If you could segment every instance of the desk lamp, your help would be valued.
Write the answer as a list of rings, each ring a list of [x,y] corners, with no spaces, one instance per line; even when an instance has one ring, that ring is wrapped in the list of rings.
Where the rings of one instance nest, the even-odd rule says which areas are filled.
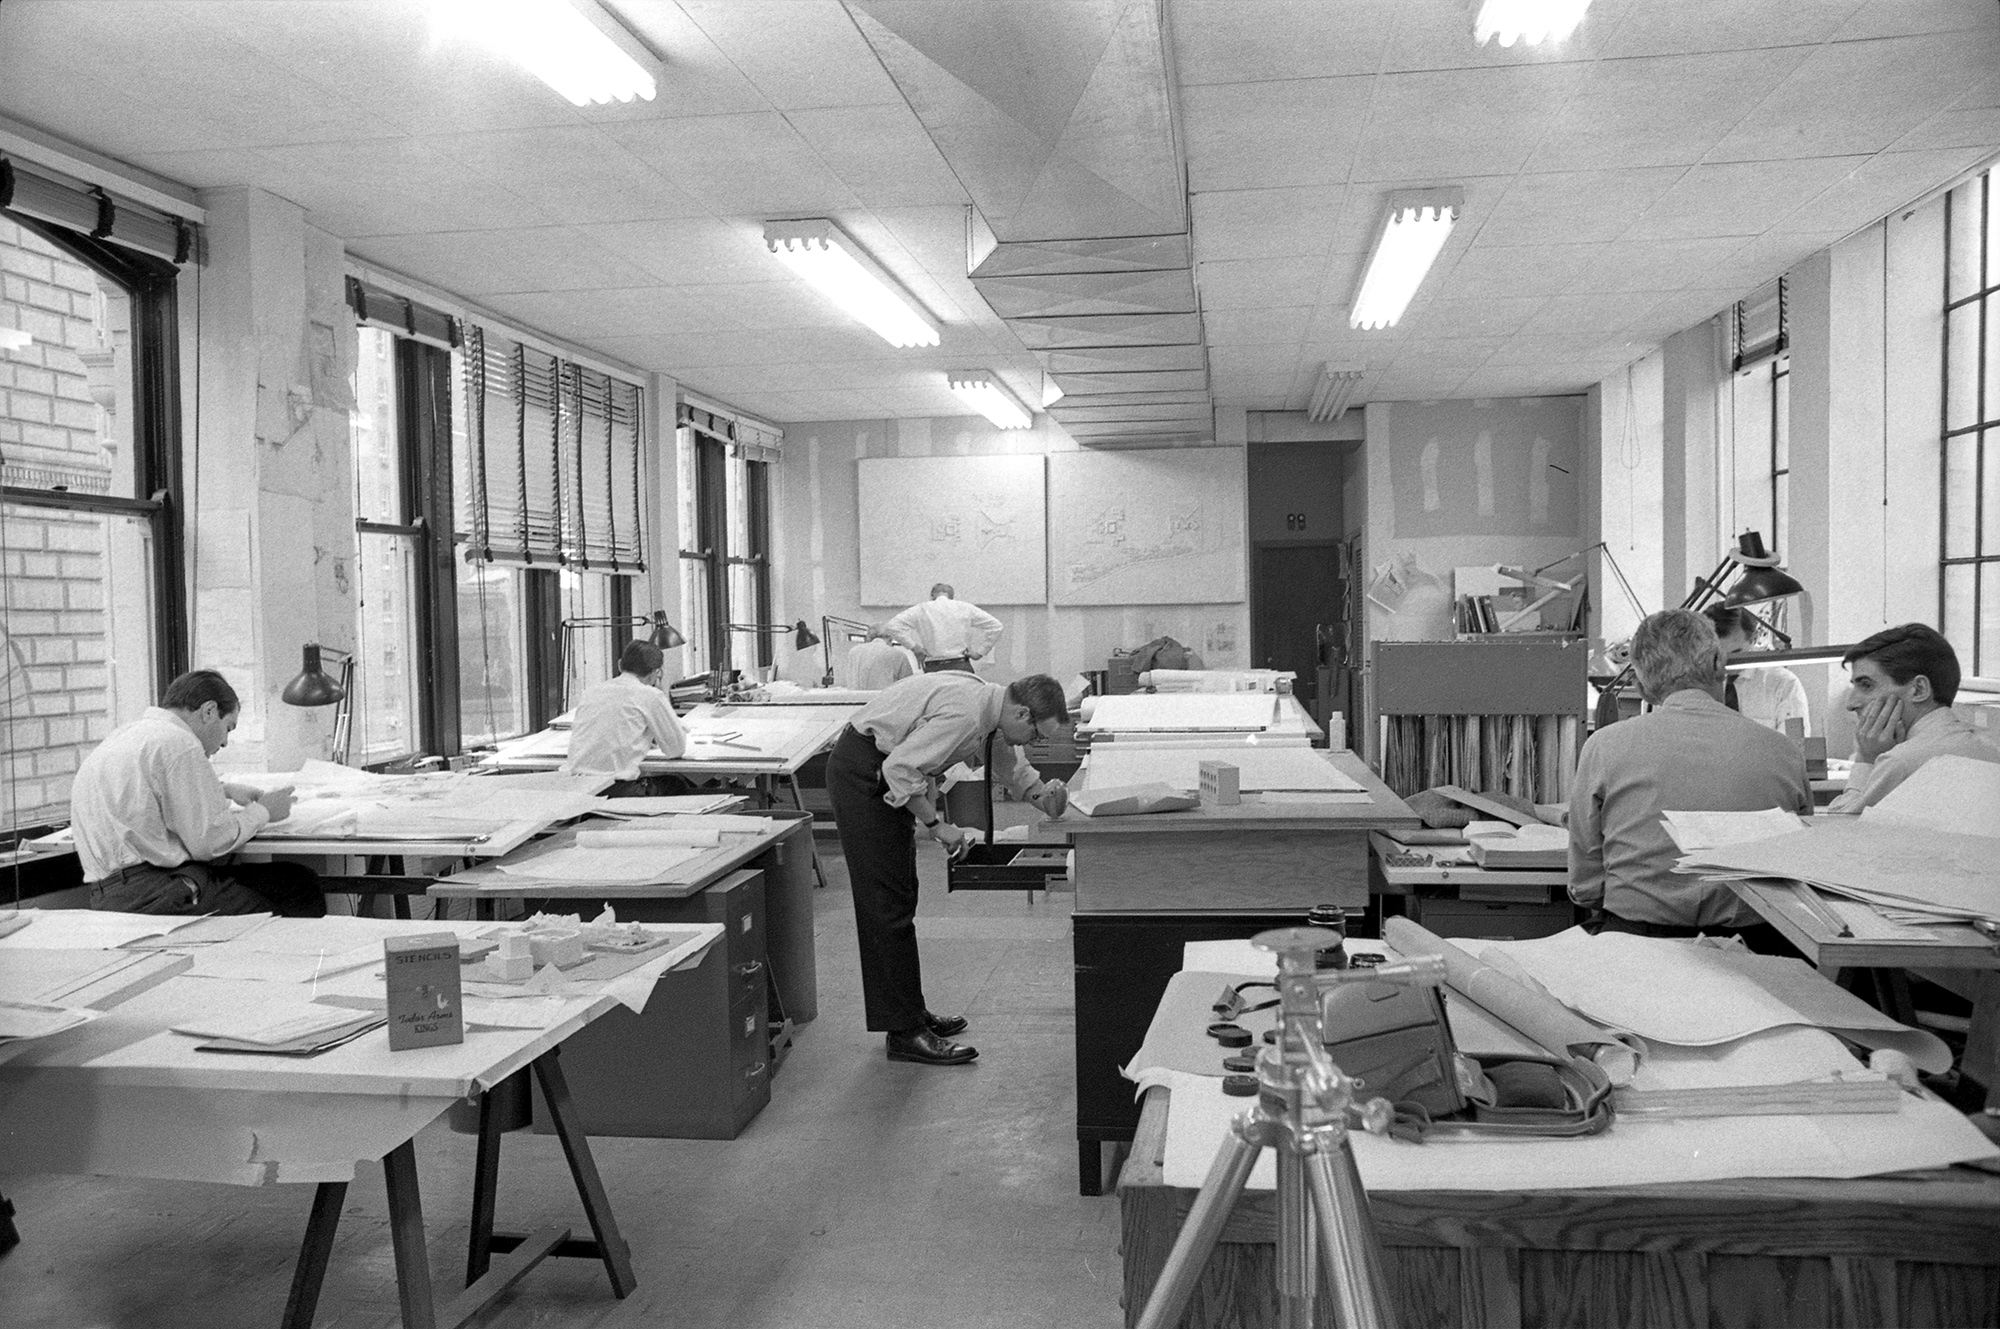
[[[669,622],[665,612],[656,610],[650,616],[640,615],[583,616],[563,619],[560,624],[561,638],[561,675],[568,687],[573,633],[588,628],[651,627],[647,639],[662,650],[670,650],[685,644],[685,637]]]
[[[334,759],[343,765],[348,763],[351,750],[351,716],[353,700],[354,658],[352,653],[307,642],[303,648],[303,670],[287,683],[281,693],[281,700],[287,704],[307,708],[336,704],[332,745]],[[339,675],[337,680],[327,675],[322,666],[322,656],[328,654],[337,657]]]
[[[793,634],[795,651],[805,651],[820,644],[821,638],[811,630],[802,618],[791,625],[779,624],[731,623],[725,624],[726,631],[752,633],[762,636],[774,636],[787,633]]]
[[[874,625],[833,615],[821,615],[821,636],[823,645],[824,672],[820,686],[829,688],[834,685],[834,673],[832,636],[835,626],[845,631],[850,641],[865,640],[874,630]]]

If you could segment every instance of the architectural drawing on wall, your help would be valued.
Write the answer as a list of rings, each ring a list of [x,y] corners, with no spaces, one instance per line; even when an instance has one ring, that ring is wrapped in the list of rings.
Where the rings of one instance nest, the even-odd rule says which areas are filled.
[[[950,582],[960,598],[984,605],[1042,604],[1046,597],[1046,570],[1044,460],[1040,455],[865,458],[858,462],[860,601],[867,606],[902,606],[925,600],[933,582]]]
[[[1398,430],[1407,429],[1412,446],[1391,451],[1389,461],[1396,538],[1484,535],[1568,536],[1579,530],[1576,473],[1582,414],[1576,396],[1397,405]]]
[[[1050,458],[1050,580],[1052,601],[1059,605],[1215,603],[1244,598],[1244,453],[1238,448],[1200,448],[1052,454]]]

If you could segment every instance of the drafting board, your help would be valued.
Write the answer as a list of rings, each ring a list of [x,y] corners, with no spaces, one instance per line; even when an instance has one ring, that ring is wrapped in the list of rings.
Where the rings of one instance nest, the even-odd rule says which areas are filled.
[[[1099,698],[1085,727],[1093,731],[1144,732],[1261,731],[1271,728],[1277,718],[1277,699],[1273,693],[1177,693],[1173,694],[1126,694]]]
[[[927,600],[932,583],[949,582],[960,597],[982,605],[1043,604],[1046,598],[1046,506],[1042,455],[998,455],[863,459],[858,462],[860,600],[864,605],[903,606]]]
[[[1201,760],[1222,760],[1238,767],[1240,790],[1244,793],[1276,791],[1327,792],[1361,792],[1364,787],[1329,762],[1322,753],[1309,748],[1295,747],[1204,749],[1112,744],[1093,746],[1089,758],[1089,787],[1113,788],[1161,781],[1179,789],[1198,789]]]

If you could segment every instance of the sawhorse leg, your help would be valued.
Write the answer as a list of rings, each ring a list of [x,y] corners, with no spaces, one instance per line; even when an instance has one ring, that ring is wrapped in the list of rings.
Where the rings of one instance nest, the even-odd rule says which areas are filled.
[[[318,1185],[281,1325],[285,1329],[311,1329],[347,1188],[346,1182],[326,1182]]]
[[[622,1299],[637,1287],[628,1246],[618,1228],[559,1062],[559,1049],[553,1047],[533,1062],[534,1070],[554,1122],[594,1236],[598,1254],[602,1258],[615,1295]]]

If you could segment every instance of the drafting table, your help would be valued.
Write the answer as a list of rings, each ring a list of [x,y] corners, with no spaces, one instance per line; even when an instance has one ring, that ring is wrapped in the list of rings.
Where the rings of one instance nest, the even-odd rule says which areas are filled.
[[[1271,720],[1254,731],[1231,732],[1211,728],[1173,729],[1170,720],[1129,728],[1095,722],[1078,724],[1077,739],[1098,742],[1124,741],[1149,742],[1193,741],[1220,746],[1252,742],[1308,746],[1325,736],[1325,731],[1292,695],[1267,693],[1155,693],[1160,709],[1180,709],[1203,700],[1229,705],[1232,699],[1254,698],[1272,705]],[[1147,697],[1137,694],[1122,694],[1127,709],[1147,710]]]
[[[2000,1177],[1964,1168],[1854,1180],[1758,1179],[1521,1192],[1373,1191],[1369,1198],[1403,1323],[1485,1329],[1544,1324],[1767,1325],[1803,1329],[1835,1324],[1991,1324],[1994,1286],[2000,1282]],[[1127,1326],[1135,1324],[1196,1192],[1164,1184],[1162,1164],[1171,1094],[1149,1088],[1119,1185]],[[1183,1324],[1192,1329],[1275,1326],[1275,1194],[1252,1191],[1239,1204],[1201,1278]]]
[[[1800,898],[1792,884],[1767,880],[1727,881],[1729,888],[1776,928],[1825,974],[1845,971],[1873,988],[1876,1005],[1906,1025],[1916,1023],[1905,971],[1909,971],[1961,995],[1974,1004],[1962,1066],[1988,1087],[1987,1108],[2000,1108],[2000,940],[1965,924],[1937,924],[1928,928],[1935,940],[1869,939],[1836,936]]]
[[[1118,1072],[1139,1048],[1167,981],[1179,969],[1185,941],[1249,936],[1271,927],[1301,922],[1312,906],[1329,905],[1360,910],[1368,903],[1368,836],[1371,831],[1416,828],[1420,819],[1352,753],[1319,754],[1360,785],[1367,797],[1356,801],[1319,801],[1306,796],[1246,796],[1239,806],[1206,806],[1168,813],[1091,819],[1072,814],[1040,825],[1038,838],[1066,834],[1074,851],[1075,1038],[1080,1187],[1083,1194],[1101,1193],[1101,1144],[1131,1139],[1139,1118],[1131,1087]],[[1089,788],[1088,764],[1079,787]]]
[[[286,1329],[309,1329],[349,1183],[359,1161],[383,1160],[405,1329],[460,1325],[551,1253],[602,1260],[617,1298],[637,1285],[629,1256],[557,1060],[561,1042],[618,1004],[610,993],[579,995],[546,1029],[469,1029],[462,1044],[391,1053],[383,1029],[306,1058],[205,1053],[169,1028],[217,1009],[243,1009],[285,986],[180,976],[141,992],[88,1026],[23,1046],[0,1066],[0,1109],[11,1129],[0,1133],[0,1172],[53,1172],[240,1184],[313,1183],[317,1188],[282,1322]],[[593,1238],[577,1242],[560,1226],[521,1236],[494,1231],[502,1125],[486,1090],[531,1066],[554,1113]],[[440,1305],[432,1288],[418,1189],[414,1136],[456,1102],[474,1096],[482,1101],[465,1290]],[[366,944],[394,932],[471,931],[482,925],[329,919],[319,923]],[[20,941],[38,933],[34,948],[61,947],[65,931],[53,910],[10,940],[9,964],[35,954]],[[345,976],[358,992],[380,982],[366,969]]]

